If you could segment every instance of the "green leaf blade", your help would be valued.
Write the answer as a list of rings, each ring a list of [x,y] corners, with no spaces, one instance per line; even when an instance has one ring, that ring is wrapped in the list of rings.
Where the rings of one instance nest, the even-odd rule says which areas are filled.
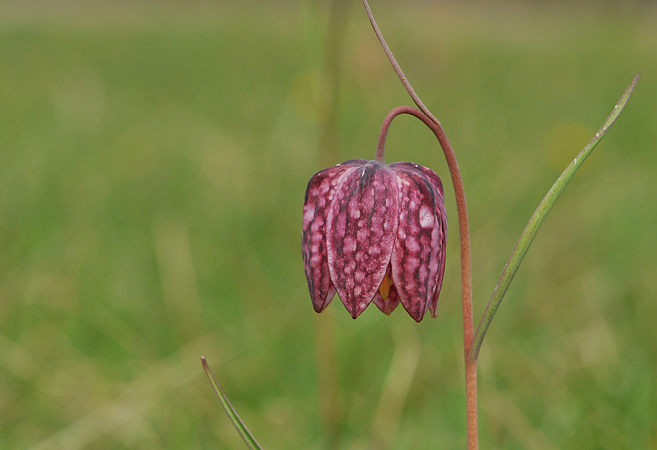
[[[563,190],[579,168],[602,139],[619,116],[630,97],[639,79],[639,73],[626,89],[612,111],[592,140],[574,159],[555,182],[541,202],[530,219],[510,257],[501,275],[477,329],[468,357],[472,359],[477,359],[485,335],[492,320],[519,267],[542,224]]]
[[[262,450],[259,444],[239,416],[226,396],[210,369],[206,360],[202,355],[201,359],[204,370],[215,392],[219,398],[223,406],[231,421],[250,450]]]

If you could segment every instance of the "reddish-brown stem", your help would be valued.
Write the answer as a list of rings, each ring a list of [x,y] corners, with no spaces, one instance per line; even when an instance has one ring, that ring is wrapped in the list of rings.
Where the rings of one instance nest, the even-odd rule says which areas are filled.
[[[392,110],[384,119],[377,147],[377,160],[383,160],[385,141],[390,124],[395,117],[401,114],[410,114],[419,119],[434,132],[444,153],[447,162],[454,188],[459,224],[461,259],[463,319],[464,333],[464,354],[466,374],[466,401],[468,450],[478,450],[477,401],[477,358],[468,358],[474,337],[473,308],[472,303],[470,237],[466,198],[462,180],[457,160],[450,143],[439,121],[433,120],[420,110],[409,106],[401,106]]]
[[[368,3],[367,0],[362,0],[364,6],[369,20],[378,39],[395,72],[412,99],[421,111],[435,123],[440,125],[438,120],[429,110],[424,104],[415,91],[410,83],[407,79],[386,42],[374,18]]]
[[[407,79],[386,42],[373,16],[367,0],[362,0],[364,6],[370,22],[381,45],[392,66],[408,93],[421,111],[410,107],[398,107],[388,114],[384,122],[377,149],[377,160],[383,160],[385,138],[390,123],[395,116],[404,113],[411,114],[423,121],[435,134],[444,152],[454,186],[459,222],[461,253],[462,292],[464,347],[466,394],[467,450],[478,450],[477,399],[477,358],[470,358],[474,336],[471,270],[470,238],[466,199],[461,176],[456,157],[439,121],[428,109],[423,103]]]

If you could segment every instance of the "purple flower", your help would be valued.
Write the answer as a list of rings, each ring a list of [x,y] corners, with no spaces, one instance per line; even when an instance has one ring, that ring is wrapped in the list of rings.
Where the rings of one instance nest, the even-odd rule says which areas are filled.
[[[358,317],[372,301],[386,314],[390,314],[400,302],[414,320],[421,321],[427,309],[435,316],[445,265],[446,217],[443,188],[439,177],[430,169],[406,161],[387,165],[374,161],[350,160],[336,166],[320,171],[311,178],[306,191],[303,216],[302,251],[309,291],[315,310],[320,313],[332,300],[336,292],[353,318]]]

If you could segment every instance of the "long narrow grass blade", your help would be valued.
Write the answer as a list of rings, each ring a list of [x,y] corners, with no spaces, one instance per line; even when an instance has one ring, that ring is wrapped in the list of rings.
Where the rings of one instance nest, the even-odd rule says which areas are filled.
[[[206,374],[230,419],[249,449],[254,450],[263,450],[241,419],[224,393],[211,371],[205,358],[201,357],[202,364]]]
[[[576,157],[556,181],[541,202],[529,221],[507,263],[493,293],[476,332],[468,357],[472,359],[477,359],[483,339],[490,324],[513,278],[544,220],[565,187],[578,169],[601,140],[620,114],[627,102],[640,76],[639,73],[625,91],[611,113],[593,139]]]

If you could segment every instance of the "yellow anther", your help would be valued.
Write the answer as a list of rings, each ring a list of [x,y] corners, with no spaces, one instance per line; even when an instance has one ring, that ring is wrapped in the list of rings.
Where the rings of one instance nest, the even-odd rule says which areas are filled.
[[[393,284],[393,280],[386,274],[380,286],[379,291],[383,299],[383,300],[387,300],[388,296],[389,296],[390,288]]]

